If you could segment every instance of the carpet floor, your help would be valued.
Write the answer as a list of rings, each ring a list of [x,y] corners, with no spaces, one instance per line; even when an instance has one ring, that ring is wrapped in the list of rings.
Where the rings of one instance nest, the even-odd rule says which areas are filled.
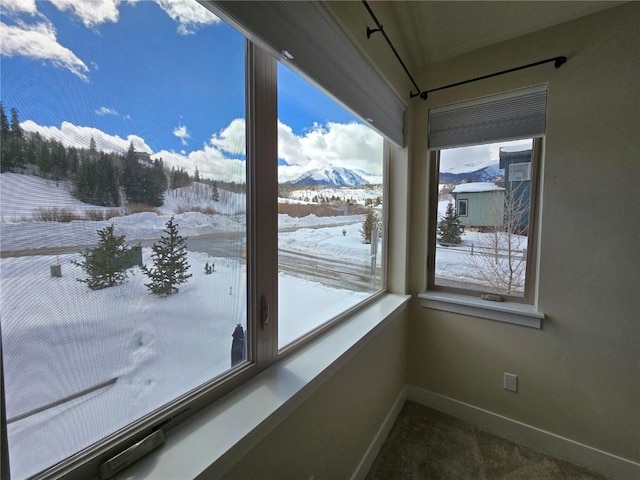
[[[480,430],[463,421],[413,402],[407,401],[367,476],[366,480],[536,480],[605,480],[604,476],[517,444]]]

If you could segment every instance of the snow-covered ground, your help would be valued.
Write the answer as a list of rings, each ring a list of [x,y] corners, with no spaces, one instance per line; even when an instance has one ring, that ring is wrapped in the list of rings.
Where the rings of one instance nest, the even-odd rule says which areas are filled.
[[[244,195],[221,191],[221,202],[211,202],[206,188],[170,192],[159,211],[117,216],[107,220],[93,221],[85,218],[86,211],[107,209],[84,204],[72,198],[67,185],[24,175],[0,174],[0,244],[3,253],[20,251],[19,255],[0,259],[0,312],[4,360],[9,444],[12,478],[23,478],[37,472],[99,440],[231,368],[231,334],[238,323],[246,327],[246,269],[242,258],[222,257],[191,251],[187,254],[192,277],[175,296],[156,298],[146,290],[147,277],[136,266],[125,284],[93,292],[76,280],[86,275],[72,261],[81,259],[77,248],[97,243],[96,231],[114,222],[117,234],[126,234],[128,240],[157,239],[173,214],[181,235],[192,237],[245,230]],[[338,288],[279,273],[279,345],[285,345],[366,298],[369,294]],[[363,216],[291,218],[280,214],[280,245],[291,250],[364,264],[369,261],[370,246],[361,244],[359,230]],[[10,421],[18,416],[114,378],[116,382],[96,391],[19,420]],[[82,218],[70,222],[36,221],[41,211],[54,205]],[[60,264],[63,277],[51,277],[50,266]],[[215,273],[206,276],[204,263],[215,264]],[[142,260],[149,265],[151,249],[145,246]],[[41,255],[40,248],[51,248],[53,252]]]

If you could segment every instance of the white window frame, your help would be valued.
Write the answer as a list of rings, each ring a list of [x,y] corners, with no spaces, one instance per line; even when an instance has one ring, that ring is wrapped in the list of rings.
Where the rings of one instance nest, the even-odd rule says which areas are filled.
[[[537,234],[539,219],[537,202],[539,188],[538,173],[540,165],[543,139],[539,137],[533,139],[531,195],[529,206],[529,216],[528,239],[524,292],[524,296],[514,296],[500,295],[502,301],[534,305],[536,296],[535,285],[538,244]],[[427,290],[434,292],[445,292],[470,297],[481,298],[485,292],[477,290],[436,285],[435,281],[436,251],[437,211],[439,178],[440,150],[430,152],[429,176],[431,180],[429,189],[431,193],[429,199],[428,244],[427,269]]]
[[[525,162],[523,163],[513,163],[509,164],[509,181],[514,182],[531,181],[531,162]]]
[[[423,307],[448,311],[511,323],[540,328],[544,314],[537,309],[537,293],[536,289],[539,215],[538,204],[542,155],[546,125],[547,85],[540,85],[435,108],[429,111],[429,182],[427,240],[426,291],[419,295]],[[483,297],[483,292],[469,289],[448,287],[435,284],[437,212],[440,155],[441,149],[477,145],[528,138],[533,138],[531,174],[531,190],[526,271],[524,297],[500,295],[501,302],[489,301],[489,297]]]

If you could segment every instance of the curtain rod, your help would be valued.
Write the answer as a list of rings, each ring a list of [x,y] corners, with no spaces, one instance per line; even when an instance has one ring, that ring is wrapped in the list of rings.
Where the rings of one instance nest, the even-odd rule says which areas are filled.
[[[396,50],[390,39],[384,30],[383,25],[381,25],[374,13],[368,4],[366,0],[362,0],[362,2],[377,26],[377,28],[373,29],[367,26],[367,38],[370,38],[371,34],[378,32],[381,32],[390,47],[406,73],[416,89],[417,93],[410,92],[410,98],[413,98],[417,96],[421,95],[421,91],[409,71],[402,59]]]
[[[446,89],[470,83],[489,78],[513,72],[533,67],[547,63],[554,62],[555,69],[567,62],[567,57],[563,56],[558,56],[521,66],[512,68],[498,72],[481,76],[471,79],[454,83],[420,92],[419,94],[422,99],[427,99],[429,93]]]
[[[486,75],[423,91],[418,86],[411,74],[386,33],[366,0],[361,0],[378,28],[373,28],[367,27],[367,39],[374,33],[381,32],[383,36],[416,89],[417,93],[410,92],[410,98],[420,97],[424,100],[428,99],[428,94],[434,92],[478,81],[533,67],[548,63],[553,62],[556,69],[568,61],[566,56],[559,56],[547,59],[521,66]]]

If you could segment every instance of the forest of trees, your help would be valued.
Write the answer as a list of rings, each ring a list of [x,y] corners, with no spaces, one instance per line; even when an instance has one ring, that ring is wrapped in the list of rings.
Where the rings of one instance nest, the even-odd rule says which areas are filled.
[[[31,174],[57,181],[69,180],[73,187],[73,194],[82,202],[104,206],[120,206],[122,201],[129,202],[142,203],[155,207],[163,204],[165,190],[169,187],[174,189],[187,186],[200,178],[196,168],[195,176],[190,176],[186,170],[173,168],[167,172],[161,158],[153,160],[135,151],[132,142],[125,156],[119,153],[98,151],[95,140],[91,138],[88,148],[67,147],[57,140],[44,138],[38,133],[24,132],[20,125],[19,115],[16,108],[10,108],[10,118],[5,112],[4,107],[0,101],[0,172],[11,172]],[[235,191],[244,190],[244,185],[231,183],[227,185]],[[217,191],[217,182],[201,179],[200,181],[214,185]]]

